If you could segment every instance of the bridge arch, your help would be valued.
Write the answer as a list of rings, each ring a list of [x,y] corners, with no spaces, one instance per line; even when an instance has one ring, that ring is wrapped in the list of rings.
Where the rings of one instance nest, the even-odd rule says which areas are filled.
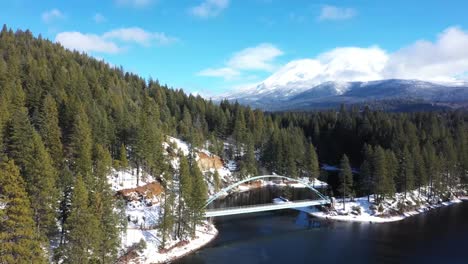
[[[278,175],[263,175],[261,176],[256,176],[245,179],[226,187],[219,191],[208,199],[203,208],[205,208],[214,201],[225,194],[229,191],[244,183],[256,180],[267,178],[274,178],[285,179],[299,183],[310,189],[322,199],[325,200],[330,200],[325,196],[308,183],[299,179],[296,179],[284,176]]]

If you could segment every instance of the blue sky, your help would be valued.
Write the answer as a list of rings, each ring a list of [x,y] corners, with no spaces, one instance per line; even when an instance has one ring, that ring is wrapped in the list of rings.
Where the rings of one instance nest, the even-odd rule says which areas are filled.
[[[438,80],[451,80],[466,77],[468,70],[468,46],[460,46],[468,42],[467,1],[344,1],[256,0],[198,0],[188,1],[148,0],[58,1],[10,0],[3,3],[0,15],[2,22],[13,28],[28,29],[51,40],[60,42],[67,48],[81,50],[115,65],[122,65],[126,70],[137,73],[146,78],[151,76],[170,86],[204,94],[217,94],[258,83],[279,70],[289,62],[304,59],[318,60],[325,67],[331,68],[330,60],[340,65],[349,64],[347,69],[339,69],[327,77],[347,81],[351,77],[343,73],[351,68],[366,72],[365,77],[371,79],[388,77],[430,79],[437,70]],[[380,52],[378,56],[367,51],[374,48]],[[352,51],[345,47],[358,47],[360,52]],[[381,55],[381,59],[376,62],[373,58]]]

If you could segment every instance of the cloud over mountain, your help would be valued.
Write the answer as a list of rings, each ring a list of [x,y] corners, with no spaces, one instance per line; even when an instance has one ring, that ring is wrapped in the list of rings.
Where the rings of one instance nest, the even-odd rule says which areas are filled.
[[[456,27],[450,27],[440,33],[435,41],[419,40],[394,52],[387,51],[377,46],[363,47],[339,47],[319,54],[313,58],[306,58],[294,60],[287,63],[262,82],[250,88],[254,89],[259,84],[270,89],[285,87],[286,91],[292,88],[297,89],[311,87],[329,81],[338,82],[369,81],[387,79],[415,79],[437,82],[468,81],[468,48],[468,32]],[[276,56],[283,53],[279,51]]]

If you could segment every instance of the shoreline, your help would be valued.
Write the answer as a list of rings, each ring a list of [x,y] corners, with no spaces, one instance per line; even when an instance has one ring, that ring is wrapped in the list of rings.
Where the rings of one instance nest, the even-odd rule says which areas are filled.
[[[182,241],[174,241],[165,248],[171,249],[166,252],[161,252],[158,247],[158,243],[154,243],[153,239],[143,238],[151,236],[157,240],[156,233],[157,231],[153,229],[149,230],[144,230],[145,233],[142,238],[147,242],[146,246],[141,252],[134,251],[134,256],[130,258],[120,260],[116,263],[149,264],[169,263],[193,253],[212,242],[217,237],[219,232],[213,223],[207,223],[201,227],[197,228],[196,239],[187,240],[188,243],[175,246]],[[127,229],[127,232],[133,230],[137,233],[142,231],[137,229]]]
[[[212,235],[209,240],[205,241],[204,240],[202,244],[195,246],[197,247],[192,248],[185,252],[180,255],[174,256],[170,258],[166,259],[162,261],[156,262],[148,262],[151,264],[158,264],[169,263],[176,260],[180,259],[188,255],[193,253],[209,244],[210,243],[217,237],[219,233],[214,224],[210,224],[215,232],[214,234],[210,234]],[[190,243],[185,246],[189,246],[191,244]],[[166,254],[170,253],[170,251],[168,252],[164,254]],[[196,241],[196,238],[195,240],[192,241]]]
[[[326,213],[319,211],[315,208],[297,208],[297,210],[307,213],[309,215],[319,219],[335,221],[340,222],[349,222],[368,223],[372,223],[379,224],[388,223],[400,221],[413,216],[428,212],[435,209],[450,206],[456,204],[462,203],[464,201],[468,201],[468,197],[460,197],[450,201],[441,203],[436,205],[431,205],[423,207],[418,208],[418,209],[406,212],[400,215],[389,217],[383,217],[371,215],[372,216],[350,215],[327,215]]]

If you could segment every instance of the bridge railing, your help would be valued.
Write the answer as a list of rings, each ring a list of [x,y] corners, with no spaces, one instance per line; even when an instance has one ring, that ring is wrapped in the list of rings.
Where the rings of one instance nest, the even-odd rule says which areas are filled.
[[[306,199],[308,200],[297,200],[288,202],[280,203],[273,203],[259,204],[253,205],[239,206],[222,208],[208,209],[204,210],[207,212],[212,212],[228,210],[241,209],[258,207],[274,205],[278,205],[293,204],[310,202],[319,201],[329,201],[328,199],[324,199],[314,200]]]
[[[261,176],[256,176],[245,179],[231,185],[225,188],[224,188],[209,198],[203,207],[205,208],[215,200],[229,192],[231,190],[244,183],[256,180],[268,178],[272,178],[285,179],[299,183],[310,189],[322,199],[329,199],[321,193],[312,186],[307,182],[297,179],[279,175],[263,175]]]

